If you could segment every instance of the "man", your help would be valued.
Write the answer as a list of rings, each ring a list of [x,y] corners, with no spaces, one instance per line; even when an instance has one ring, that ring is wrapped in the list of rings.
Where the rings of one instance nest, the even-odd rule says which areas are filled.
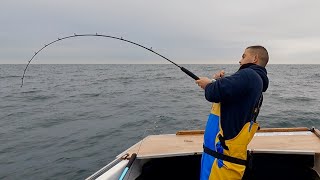
[[[240,69],[234,74],[224,78],[224,71],[215,74],[213,80],[206,77],[200,77],[196,82],[201,88],[205,90],[205,97],[208,101],[213,102],[212,108],[207,123],[204,136],[204,150],[201,162],[201,171],[200,180],[242,179],[247,163],[247,146],[253,137],[259,126],[255,121],[258,115],[262,102],[262,93],[267,90],[269,81],[265,67],[267,65],[269,58],[267,50],[261,46],[251,46],[246,48],[240,61]]]

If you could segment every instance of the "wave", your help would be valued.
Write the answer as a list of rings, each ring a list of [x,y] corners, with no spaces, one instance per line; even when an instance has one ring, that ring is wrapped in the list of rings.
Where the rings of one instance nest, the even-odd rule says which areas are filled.
[[[283,97],[280,96],[275,98],[278,99],[283,102],[288,103],[293,103],[297,102],[300,103],[305,102],[303,103],[314,101],[318,100],[317,99],[303,96],[289,97]]]
[[[31,94],[35,93],[44,92],[41,90],[30,90],[21,92],[23,94]]]
[[[22,78],[22,76],[21,75],[17,76],[19,75],[9,75],[7,76],[0,76],[0,79],[13,78]],[[25,77],[27,77],[26,75]]]
[[[309,79],[314,79],[312,80],[320,78],[320,73],[315,73],[313,74],[309,74],[304,78]]]
[[[82,93],[84,94],[80,94],[80,96],[89,97],[89,98],[92,97],[97,97],[101,95],[101,93]]]
[[[26,97],[26,100],[31,101],[42,101],[50,99],[57,98],[57,96],[55,95],[39,95],[35,96],[30,96]]]

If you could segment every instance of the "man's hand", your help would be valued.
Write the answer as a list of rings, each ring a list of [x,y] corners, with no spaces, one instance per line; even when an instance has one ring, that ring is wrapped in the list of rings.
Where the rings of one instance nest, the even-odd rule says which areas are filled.
[[[225,71],[223,70],[221,70],[221,71],[213,75],[213,79],[217,79],[216,80],[221,78],[225,75]]]
[[[199,77],[199,80],[196,80],[196,84],[202,88],[202,90],[203,88],[204,90],[207,85],[208,84],[212,82],[212,80],[206,77]]]

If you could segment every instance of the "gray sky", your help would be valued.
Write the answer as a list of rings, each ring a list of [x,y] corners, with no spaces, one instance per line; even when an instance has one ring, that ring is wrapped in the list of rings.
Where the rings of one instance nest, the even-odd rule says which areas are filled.
[[[229,1],[205,0],[155,0],[59,0],[52,1],[44,0],[30,0],[26,1],[8,0],[2,0],[0,8],[0,64],[26,64],[33,54],[43,46],[59,37],[69,36],[75,33],[80,34],[96,33],[121,37],[139,43],[152,49],[179,64],[231,64],[238,63],[245,47],[252,45],[263,45],[268,49],[270,57],[270,64],[320,64],[320,25],[319,21],[320,15],[320,0],[266,0],[262,1],[256,0]],[[61,63],[81,64],[102,63],[128,63],[133,64],[146,63],[154,64],[167,63],[165,60],[139,47],[112,39],[91,37],[79,37],[58,42],[48,47],[36,56],[32,64]]]

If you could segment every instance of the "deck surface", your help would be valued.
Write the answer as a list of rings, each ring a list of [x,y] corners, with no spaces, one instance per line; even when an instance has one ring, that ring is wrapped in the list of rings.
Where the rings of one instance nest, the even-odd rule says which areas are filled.
[[[296,154],[320,154],[320,138],[313,133],[309,131],[280,132],[262,132],[264,131],[256,133],[253,139],[248,146],[248,150],[250,150],[254,153],[273,153]],[[172,134],[168,134],[164,135],[151,135],[147,137],[130,148],[123,153],[138,153],[137,157],[141,159],[155,157],[165,157],[191,155],[197,154],[201,154],[203,150],[202,148],[203,142],[203,134],[178,135]]]

